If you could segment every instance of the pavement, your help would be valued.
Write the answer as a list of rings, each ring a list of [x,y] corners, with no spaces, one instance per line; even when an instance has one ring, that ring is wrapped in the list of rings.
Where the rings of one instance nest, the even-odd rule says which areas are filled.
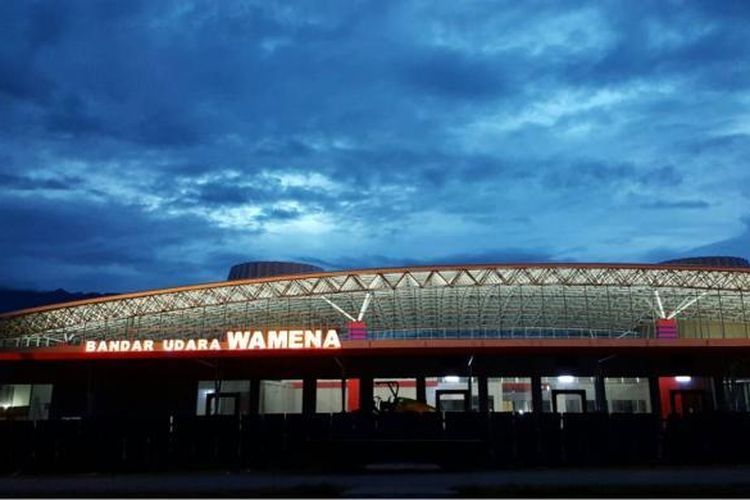
[[[138,497],[218,497],[352,497],[356,498],[409,497],[556,497],[564,496],[601,497],[717,497],[750,497],[750,466],[732,467],[651,467],[584,469],[519,469],[494,471],[452,472],[429,470],[414,471],[404,467],[350,474],[313,474],[251,471],[224,473],[208,472],[154,474],[9,476],[0,476],[0,497],[109,497],[113,496]]]

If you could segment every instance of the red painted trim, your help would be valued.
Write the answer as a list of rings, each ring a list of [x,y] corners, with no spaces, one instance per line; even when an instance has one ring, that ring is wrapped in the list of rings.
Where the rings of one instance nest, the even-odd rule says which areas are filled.
[[[720,350],[725,349],[750,351],[750,339],[583,339],[551,340],[529,339],[487,339],[483,340],[394,340],[342,341],[342,349],[301,349],[190,351],[164,351],[117,353],[85,353],[82,346],[68,346],[49,348],[41,348],[24,351],[0,351],[0,361],[41,361],[142,359],[246,358],[303,357],[313,357],[343,355],[354,355],[358,356],[402,354],[426,356],[442,353],[482,352],[515,354],[522,353],[552,353],[574,349],[580,351],[603,349],[642,354],[646,353],[667,355],[676,351]]]
[[[357,377],[357,379],[347,379],[347,411],[353,411],[359,409],[360,405],[360,381]]]

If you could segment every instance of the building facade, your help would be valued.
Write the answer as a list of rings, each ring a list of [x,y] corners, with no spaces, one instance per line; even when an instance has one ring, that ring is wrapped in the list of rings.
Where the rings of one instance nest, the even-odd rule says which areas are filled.
[[[463,265],[354,270],[263,277],[112,296],[9,313],[0,317],[0,420],[38,422],[156,420],[263,417],[264,426],[277,417],[293,422],[292,416],[324,416],[327,429],[333,429],[344,415],[437,415],[442,419],[434,432],[443,439],[458,415],[481,415],[493,422],[512,417],[513,436],[523,436],[520,422],[530,416],[542,430],[544,418],[563,418],[568,433],[583,416],[640,416],[660,421],[676,416],[745,413],[750,409],[750,269],[677,263],[653,265],[569,264]]]

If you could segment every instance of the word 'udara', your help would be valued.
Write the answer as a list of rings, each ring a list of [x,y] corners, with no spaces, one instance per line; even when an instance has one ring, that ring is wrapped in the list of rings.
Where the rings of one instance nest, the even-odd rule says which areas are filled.
[[[337,330],[329,329],[324,334],[323,330],[268,330],[228,331],[226,335],[226,343],[222,344],[218,339],[167,339],[158,341],[150,340],[117,340],[85,341],[84,352],[141,352],[164,351],[203,351],[238,350],[291,349],[333,349],[342,348]]]

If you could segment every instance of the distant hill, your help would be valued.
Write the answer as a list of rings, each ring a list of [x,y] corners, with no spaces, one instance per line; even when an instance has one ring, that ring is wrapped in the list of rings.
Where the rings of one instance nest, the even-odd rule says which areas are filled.
[[[63,289],[59,289],[52,291],[40,291],[22,290],[6,289],[0,288],[0,313],[22,309],[40,306],[105,296],[109,294],[70,292]]]

